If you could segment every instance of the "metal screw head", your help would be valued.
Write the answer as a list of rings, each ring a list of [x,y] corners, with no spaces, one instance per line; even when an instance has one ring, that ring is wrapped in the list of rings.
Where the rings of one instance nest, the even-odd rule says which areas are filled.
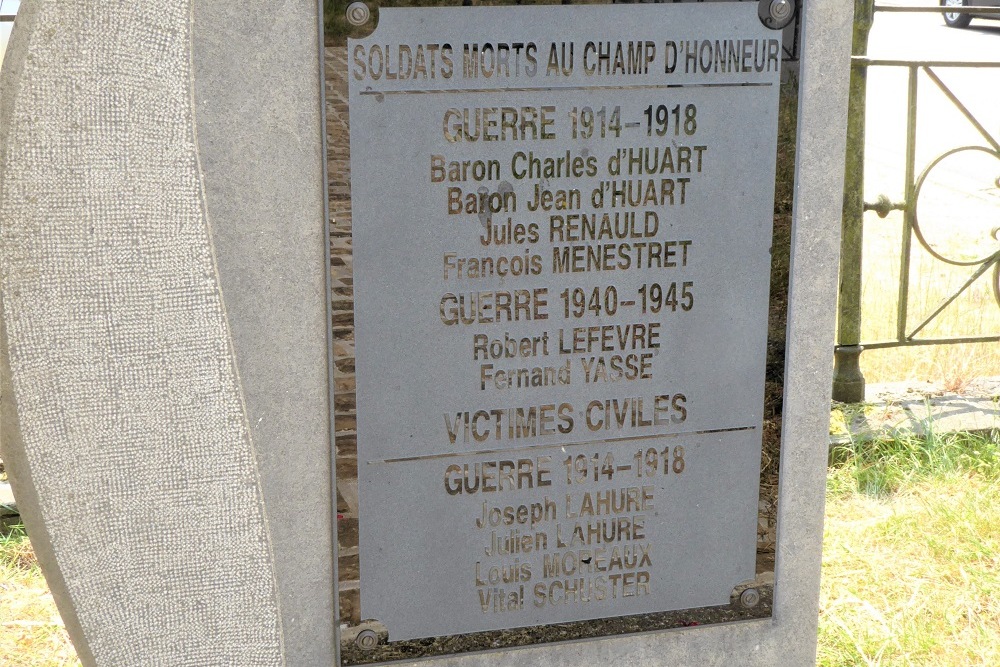
[[[795,4],[794,0],[758,0],[758,16],[764,26],[773,30],[780,30],[790,24],[794,18],[795,12]]]
[[[749,588],[740,593],[740,603],[743,607],[750,608],[755,607],[760,601],[760,595],[757,589],[753,588]]]
[[[769,15],[776,21],[780,23],[785,21],[790,18],[794,8],[793,4],[788,0],[772,0],[769,9]]]
[[[366,629],[359,632],[355,639],[355,642],[358,647],[363,650],[372,650],[378,645],[378,636],[376,632],[370,629]]]
[[[356,26],[361,26],[368,22],[371,17],[371,11],[365,3],[360,1],[350,3],[346,10],[346,17],[349,23]]]

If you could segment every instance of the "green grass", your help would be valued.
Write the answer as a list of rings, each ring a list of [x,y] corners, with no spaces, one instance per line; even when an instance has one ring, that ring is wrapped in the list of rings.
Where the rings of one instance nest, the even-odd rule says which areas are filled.
[[[0,571],[11,569],[27,572],[37,571],[38,565],[31,548],[23,525],[18,524],[0,529]]]
[[[834,453],[828,484],[819,639],[819,665],[826,667],[871,666],[983,667],[1000,665],[1000,438],[995,432],[986,436],[964,433],[888,439],[839,447]]]
[[[870,441],[852,441],[834,448],[831,453],[831,472],[828,485],[831,493],[843,495],[858,493],[875,497],[882,497],[892,494],[909,485],[931,480],[939,480],[948,476],[976,476],[995,483],[1000,477],[1000,443],[996,432],[986,435],[961,432],[957,433],[937,434],[930,423],[926,435],[883,436]]]

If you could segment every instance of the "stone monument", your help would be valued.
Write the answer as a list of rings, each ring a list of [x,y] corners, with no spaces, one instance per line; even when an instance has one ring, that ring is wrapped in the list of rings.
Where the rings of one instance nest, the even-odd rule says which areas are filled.
[[[760,379],[779,47],[763,21],[770,5],[713,3],[681,6],[464,8],[382,12],[374,33],[349,47],[354,186],[362,619],[380,622],[389,642],[613,618],[725,603],[734,587],[753,578]],[[3,457],[47,579],[84,665],[198,664],[293,665],[341,664],[332,447],[333,415],[320,13],[315,2],[124,3],[25,0],[0,78],[0,389]],[[632,635],[603,631],[580,643],[540,643],[510,651],[475,645],[425,664],[476,665],[696,664],[805,665],[814,662],[832,339],[851,18],[850,2],[812,3],[804,14],[800,115],[774,612],[765,619]],[[374,652],[354,663],[406,658]]]

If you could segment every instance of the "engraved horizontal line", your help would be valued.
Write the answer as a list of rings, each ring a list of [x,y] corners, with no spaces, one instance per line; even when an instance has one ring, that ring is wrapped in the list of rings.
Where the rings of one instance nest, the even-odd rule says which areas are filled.
[[[368,89],[358,95],[371,96],[419,94],[496,93],[527,92],[578,91],[611,90],[653,90],[687,88],[746,87],[765,87],[774,86],[773,82],[721,82],[719,83],[686,83],[666,84],[586,86],[564,86],[488,88],[436,89],[380,91]]]
[[[659,438],[669,438],[756,430],[758,426],[733,427],[684,432],[648,434],[596,440],[582,442],[529,445],[515,448],[493,449],[488,449],[464,452],[453,452],[367,461],[366,465],[391,464],[426,460],[450,458],[464,456],[475,456],[491,454],[506,454],[543,449],[574,447],[580,447],[605,444],[612,444],[631,441]]]

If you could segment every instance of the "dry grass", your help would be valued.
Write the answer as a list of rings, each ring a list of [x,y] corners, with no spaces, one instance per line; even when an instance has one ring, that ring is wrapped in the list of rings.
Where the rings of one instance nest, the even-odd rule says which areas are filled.
[[[1000,537],[1000,469],[997,440],[960,434],[926,442],[916,440],[877,442],[873,450],[841,451],[846,457],[832,469],[827,500],[818,662],[824,667],[871,666],[995,667],[1000,664]]]
[[[5,667],[51,667],[74,666],[79,664],[52,597],[35,559],[30,543],[21,528],[16,528],[6,536],[0,535],[0,656]]]
[[[971,378],[1000,375],[1000,343],[982,343],[868,350],[861,355],[862,370],[869,382],[912,380],[942,380],[954,390],[960,390]],[[898,214],[866,225],[863,267],[862,337],[865,342],[895,339],[902,221]],[[995,301],[991,284],[992,271],[988,271],[920,333],[920,337],[935,337],[1000,335],[1000,306]],[[911,280],[909,300],[909,332],[965,282],[974,269],[953,267],[938,262],[915,243],[914,261],[911,265]]]
[[[825,536],[819,664],[828,667],[854,665],[923,665],[938,667],[997,666],[1000,660],[1000,534],[996,529],[1000,516],[1000,488],[995,484],[957,476],[946,480],[924,483],[887,499],[861,495],[829,499]]]

